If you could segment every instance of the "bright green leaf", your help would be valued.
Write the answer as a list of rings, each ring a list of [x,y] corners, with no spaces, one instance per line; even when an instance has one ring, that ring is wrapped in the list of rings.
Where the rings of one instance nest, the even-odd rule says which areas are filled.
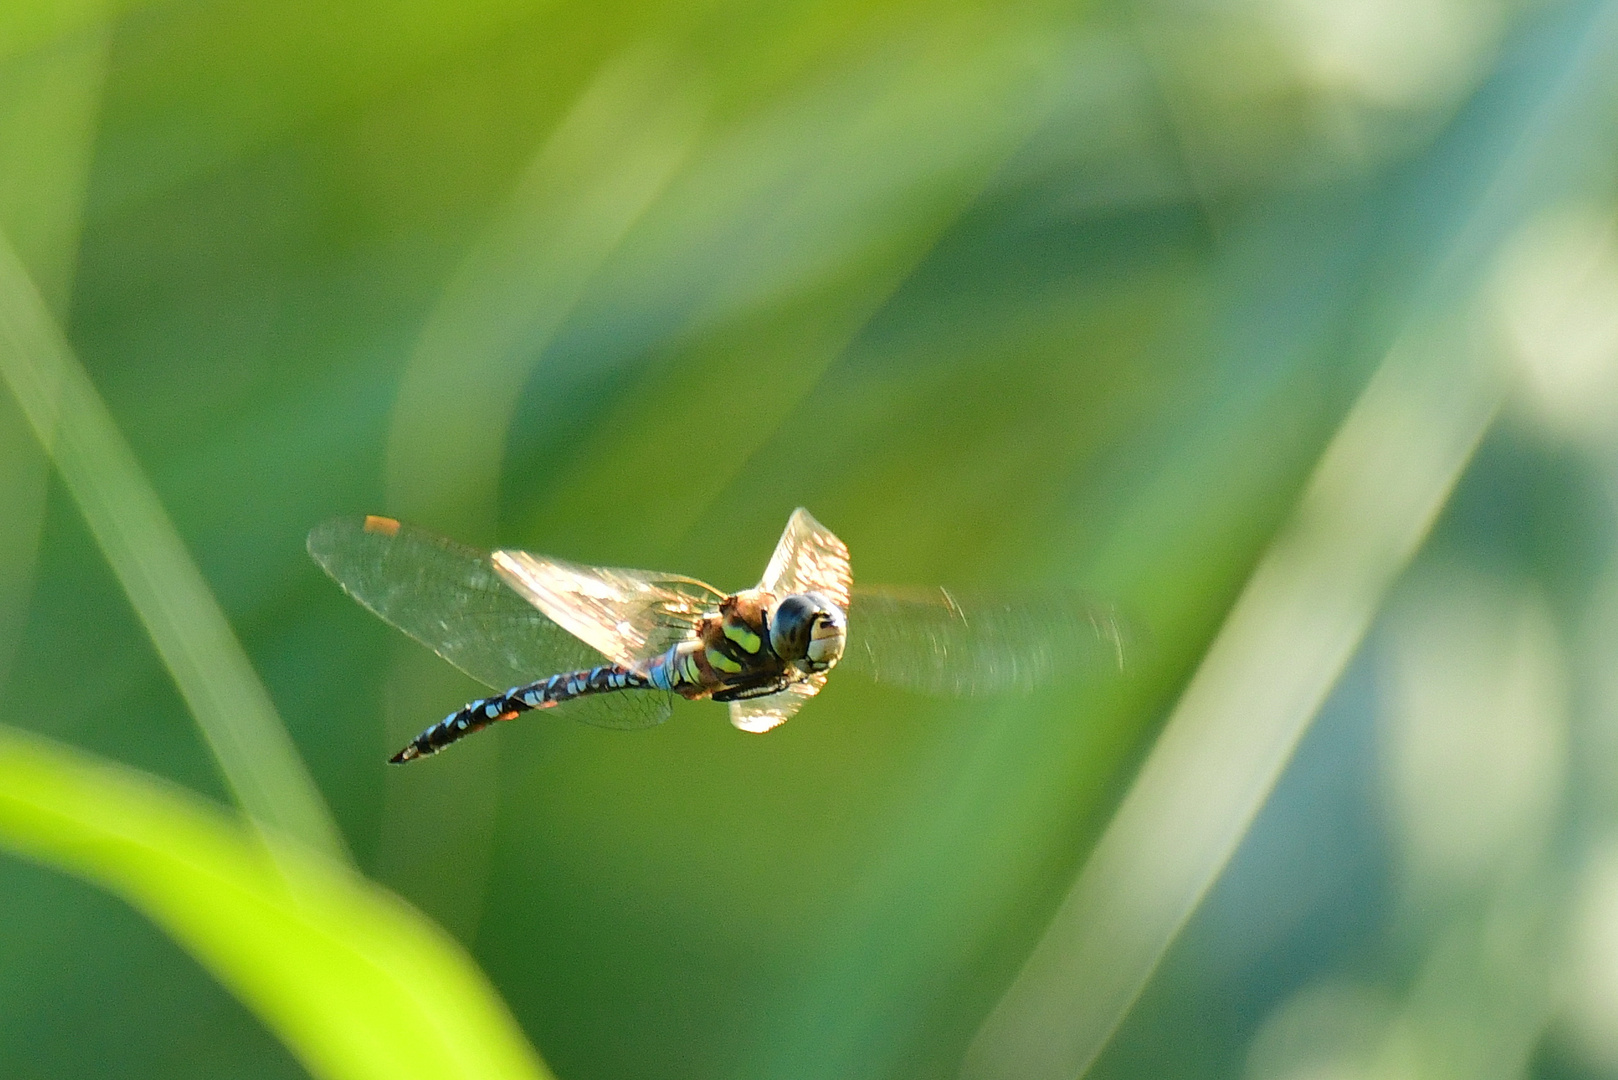
[[[314,1075],[335,1080],[492,1077],[535,1078],[549,1075],[500,1000],[470,958],[438,928],[395,897],[331,861],[290,845],[278,845],[272,858],[256,830],[181,790],[125,767],[105,763],[12,730],[0,730],[0,845],[82,877],[122,896],[163,928],[262,1018]]]

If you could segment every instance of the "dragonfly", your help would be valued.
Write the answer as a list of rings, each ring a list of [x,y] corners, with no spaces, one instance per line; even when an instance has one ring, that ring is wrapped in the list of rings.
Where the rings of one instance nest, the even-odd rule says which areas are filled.
[[[852,668],[873,681],[924,693],[971,697],[1030,691],[1097,659],[1123,667],[1124,639],[1112,608],[1057,589],[1023,597],[975,596],[944,589],[854,588],[847,545],[801,507],[791,516],[756,587],[732,593],[679,574],[586,565],[518,550],[480,551],[381,515],[334,519],[312,529],[306,546],[313,559],[357,602],[481,683],[501,692],[469,703],[428,727],[388,760],[397,765],[434,754],[468,735],[530,711],[556,709],[588,725],[626,730],[653,727],[670,717],[675,698],[724,702],[736,729],[762,734],[784,723],[823,688],[833,667]]]

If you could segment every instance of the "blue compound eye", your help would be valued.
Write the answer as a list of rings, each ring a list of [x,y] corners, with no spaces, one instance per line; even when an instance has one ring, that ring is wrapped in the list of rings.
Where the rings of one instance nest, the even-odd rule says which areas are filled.
[[[789,595],[778,602],[770,614],[770,633],[771,645],[777,656],[812,672],[826,670],[839,660],[843,652],[846,636],[846,620],[842,612],[826,598],[815,593]]]
[[[779,600],[769,614],[769,632],[771,647],[781,659],[789,661],[802,660],[807,656],[818,611],[814,601],[806,594],[792,594]]]

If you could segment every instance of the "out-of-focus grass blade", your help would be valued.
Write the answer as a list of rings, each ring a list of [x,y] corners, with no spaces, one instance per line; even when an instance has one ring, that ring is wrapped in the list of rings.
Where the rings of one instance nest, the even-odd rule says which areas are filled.
[[[0,372],[55,465],[195,717],[229,785],[242,807],[257,820],[330,856],[341,857],[344,847],[334,822],[225,617],[83,367],[79,363],[7,239],[0,237]]]
[[[60,317],[68,308],[79,246],[82,211],[92,159],[111,36],[109,25],[78,28],[69,39],[23,57],[5,57],[6,16],[0,13],[0,148],[0,224],[51,311]]]
[[[1358,405],[1323,459],[1293,522],[1262,560],[1173,714],[1150,757],[1035,951],[972,1044],[963,1075],[974,1078],[1071,1078],[1087,1070],[1147,981],[1167,947],[1225,865],[1314,714],[1368,627],[1389,584],[1416,550],[1493,415],[1495,398],[1483,384],[1434,370],[1426,353],[1390,361]]]
[[[1547,204],[1568,196],[1613,148],[1610,102],[1618,38],[1618,3],[1576,5],[1495,88],[1472,142],[1455,147],[1467,170],[1493,166],[1457,229],[1434,229],[1431,277],[1412,298],[1399,339],[1324,455],[1292,519],[1261,560],[1112,821],[1022,971],[976,1035],[962,1070],[972,1080],[1067,1080],[1088,1070],[1144,987],[1168,947],[1234,852],[1317,710],[1368,629],[1389,586],[1416,551],[1496,411],[1503,388],[1480,339],[1477,293],[1502,243]],[[1440,158],[1428,187],[1455,183],[1457,162]],[[1435,193],[1417,185],[1416,198]]]
[[[106,26],[80,26],[72,41],[22,57],[10,54],[26,24],[64,18],[72,25],[71,5],[29,13],[22,6],[0,11],[0,146],[7,148],[0,156],[0,230],[14,239],[18,253],[53,312],[66,312],[78,245],[82,200],[86,189],[110,34]],[[3,678],[25,621],[43,520],[49,464],[18,405],[7,395],[0,394],[0,674]]]
[[[0,846],[90,880],[120,895],[162,927],[262,1018],[314,1075],[332,1080],[404,1080],[548,1077],[548,1072],[476,965],[437,927],[393,896],[337,864],[302,848],[277,842],[271,859],[262,835],[182,790],[122,766],[100,762],[34,737],[0,728]]]
[[[0,473],[5,479],[0,484],[0,680],[4,679],[24,625],[33,579],[35,557],[43,523],[47,468],[38,447],[29,434],[21,412],[10,399],[0,395]]]
[[[526,379],[593,274],[659,194],[690,149],[701,127],[699,96],[672,58],[638,47],[606,64],[534,157],[505,206],[450,279],[428,317],[401,381],[390,433],[387,464],[389,511],[429,524],[492,530],[500,465],[513,410]]]

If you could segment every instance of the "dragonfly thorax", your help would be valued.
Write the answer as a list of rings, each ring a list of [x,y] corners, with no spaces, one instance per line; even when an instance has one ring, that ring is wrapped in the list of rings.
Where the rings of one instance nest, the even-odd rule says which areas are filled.
[[[792,593],[779,599],[771,607],[767,616],[771,649],[783,660],[808,673],[824,672],[835,665],[843,654],[846,638],[846,615],[839,607],[820,592]]]

